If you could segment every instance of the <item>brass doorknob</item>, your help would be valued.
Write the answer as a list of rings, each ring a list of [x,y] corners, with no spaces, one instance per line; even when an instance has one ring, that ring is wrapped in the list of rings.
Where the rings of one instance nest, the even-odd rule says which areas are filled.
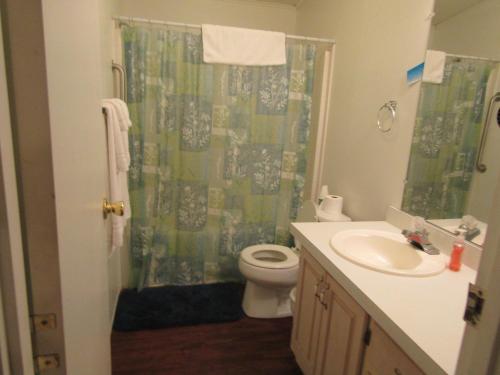
[[[124,214],[124,203],[123,201],[115,202],[110,202],[106,199],[104,199],[103,202],[103,218],[107,218],[108,215],[112,213],[118,216],[123,216]]]

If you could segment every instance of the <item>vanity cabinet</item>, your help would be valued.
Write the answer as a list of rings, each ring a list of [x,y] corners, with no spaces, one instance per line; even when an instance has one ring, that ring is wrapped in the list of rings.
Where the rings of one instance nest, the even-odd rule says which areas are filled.
[[[385,374],[402,375],[425,375],[418,367],[385,332],[372,320],[370,324],[370,341],[366,348],[363,365],[362,375],[381,375]]]
[[[297,286],[297,301],[293,325],[291,345],[298,363],[305,375],[319,375],[340,374],[344,375],[359,374],[364,345],[363,340],[368,320],[367,314],[356,302],[321,266],[307,251],[303,251],[301,255],[299,278]]]
[[[369,316],[363,309],[323,268],[306,250],[302,248],[296,298],[291,344],[297,362],[305,375],[388,375],[421,375],[425,374],[411,360],[372,319],[368,328]]]

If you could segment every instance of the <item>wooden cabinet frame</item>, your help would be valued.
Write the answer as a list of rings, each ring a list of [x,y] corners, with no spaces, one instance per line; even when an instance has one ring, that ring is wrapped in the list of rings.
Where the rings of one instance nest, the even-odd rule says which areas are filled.
[[[307,251],[302,251],[300,263],[299,280],[297,286],[297,300],[292,335],[291,346],[297,361],[304,374],[324,375],[335,374],[347,375],[360,373],[361,363],[363,352],[363,337],[367,327],[368,317],[366,313],[357,303],[323,268]]]
[[[370,324],[371,342],[366,340],[370,317],[345,289],[327,273],[318,261],[314,259],[306,249],[301,249],[299,276],[297,286],[297,296],[291,341],[291,346],[298,364],[305,375],[383,375],[388,374],[423,375],[423,373],[398,345],[372,320]]]

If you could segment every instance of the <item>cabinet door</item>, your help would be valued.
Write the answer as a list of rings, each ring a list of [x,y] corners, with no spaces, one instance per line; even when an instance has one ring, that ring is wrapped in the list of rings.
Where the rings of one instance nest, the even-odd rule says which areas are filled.
[[[323,296],[322,301],[323,314],[322,323],[320,330],[320,340],[317,355],[317,362],[314,374],[319,375],[347,375],[360,373],[362,357],[364,348],[363,338],[367,327],[368,317],[364,310],[357,303],[340,285],[329,276],[327,276],[327,283],[329,287]]]
[[[318,344],[319,332],[321,322],[322,306],[317,297],[318,288],[320,288],[324,282],[325,275],[323,270],[319,263],[312,258],[306,251],[302,251],[301,255],[294,316],[291,342],[291,346],[297,362],[305,375],[312,375],[313,373]]]
[[[397,375],[425,375],[418,367],[380,327],[373,321],[370,323],[371,335],[370,343],[366,348],[362,375],[384,375],[388,374]]]

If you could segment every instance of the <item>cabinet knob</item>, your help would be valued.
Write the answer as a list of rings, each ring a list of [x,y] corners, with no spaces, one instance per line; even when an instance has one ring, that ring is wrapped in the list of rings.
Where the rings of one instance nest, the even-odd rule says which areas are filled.
[[[398,375],[403,375],[403,373],[399,368],[395,368],[394,371],[395,374]]]

